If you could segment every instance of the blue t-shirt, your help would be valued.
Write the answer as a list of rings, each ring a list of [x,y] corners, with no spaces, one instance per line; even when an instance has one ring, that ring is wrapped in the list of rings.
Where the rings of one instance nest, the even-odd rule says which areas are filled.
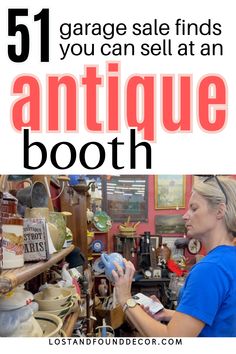
[[[208,253],[209,254],[205,257],[193,267],[187,278],[181,294],[180,302],[176,310],[196,318],[205,323],[205,326],[198,336],[203,337],[236,337],[236,246],[218,246]]]

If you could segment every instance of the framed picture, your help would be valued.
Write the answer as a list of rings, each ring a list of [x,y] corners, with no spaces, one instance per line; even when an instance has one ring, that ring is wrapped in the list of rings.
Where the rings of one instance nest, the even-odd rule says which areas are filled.
[[[183,215],[181,214],[178,214],[174,215],[156,215],[155,222],[156,235],[157,234],[179,234],[183,235],[185,232],[185,223],[183,219]]]
[[[186,176],[182,175],[157,175],[154,182],[155,184],[155,209],[174,209],[185,208],[185,198],[186,180]]]
[[[118,175],[116,176],[106,176],[103,180],[103,208],[112,219],[115,222],[125,222],[130,216],[130,221],[131,223],[139,221],[146,222],[148,219],[148,176],[140,175]]]

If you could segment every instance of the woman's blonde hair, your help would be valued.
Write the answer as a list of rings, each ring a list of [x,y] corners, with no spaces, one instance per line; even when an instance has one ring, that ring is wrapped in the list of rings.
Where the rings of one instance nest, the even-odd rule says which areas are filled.
[[[229,232],[232,232],[234,237],[236,237],[236,182],[233,178],[227,177],[216,177],[212,176],[212,178],[201,177],[195,182],[193,187],[193,191],[195,191],[205,198],[208,202],[211,207],[215,208],[221,203],[226,203],[225,219],[225,223],[227,228]]]

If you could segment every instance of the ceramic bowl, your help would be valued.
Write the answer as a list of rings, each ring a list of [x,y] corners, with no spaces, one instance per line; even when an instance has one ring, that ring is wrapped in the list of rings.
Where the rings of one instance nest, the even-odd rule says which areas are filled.
[[[35,301],[39,304],[39,310],[42,311],[50,311],[57,310],[63,307],[70,301],[72,297],[71,290],[63,289],[64,288],[49,287],[43,291],[35,294],[34,297]]]
[[[70,313],[74,305],[74,300],[73,302],[72,300],[67,303],[66,303],[65,307],[62,307],[56,310],[47,310],[46,312],[59,317],[62,319],[62,322],[66,316]],[[44,312],[46,311],[38,311],[39,313]]]
[[[71,294],[71,289],[59,287],[60,286],[50,285],[49,285],[41,291],[43,294],[43,299],[46,300],[57,300],[68,295],[67,293],[69,290]],[[66,292],[64,291],[65,289],[66,291]]]
[[[73,285],[65,288],[66,290],[70,290],[73,297],[76,298],[78,294],[77,291],[76,287]]]
[[[72,294],[71,300],[76,301],[76,300],[80,300],[80,295],[77,291],[76,287],[73,285],[71,286],[65,287],[62,289],[70,290],[71,292],[71,296]],[[56,288],[62,288],[58,285],[55,285]]]
[[[66,304],[65,306],[60,308],[56,310],[48,310],[47,312],[57,316],[61,318],[63,320],[71,311],[74,305],[74,301],[72,300],[67,303]]]
[[[60,336],[60,331],[62,327],[63,323],[61,319],[57,316],[49,313],[47,312],[36,312],[34,315],[34,317],[38,322],[43,332],[43,337],[56,337]]]

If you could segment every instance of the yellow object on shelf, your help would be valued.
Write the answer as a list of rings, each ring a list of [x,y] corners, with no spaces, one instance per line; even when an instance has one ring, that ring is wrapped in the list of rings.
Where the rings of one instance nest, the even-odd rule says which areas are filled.
[[[118,225],[120,233],[124,235],[132,235],[136,233],[136,229],[137,227],[140,223],[140,221],[135,223],[131,223],[130,220],[130,216],[129,216],[126,222],[122,224]]]
[[[93,240],[94,236],[94,232],[92,231],[87,230],[87,243],[88,247],[89,247]]]

